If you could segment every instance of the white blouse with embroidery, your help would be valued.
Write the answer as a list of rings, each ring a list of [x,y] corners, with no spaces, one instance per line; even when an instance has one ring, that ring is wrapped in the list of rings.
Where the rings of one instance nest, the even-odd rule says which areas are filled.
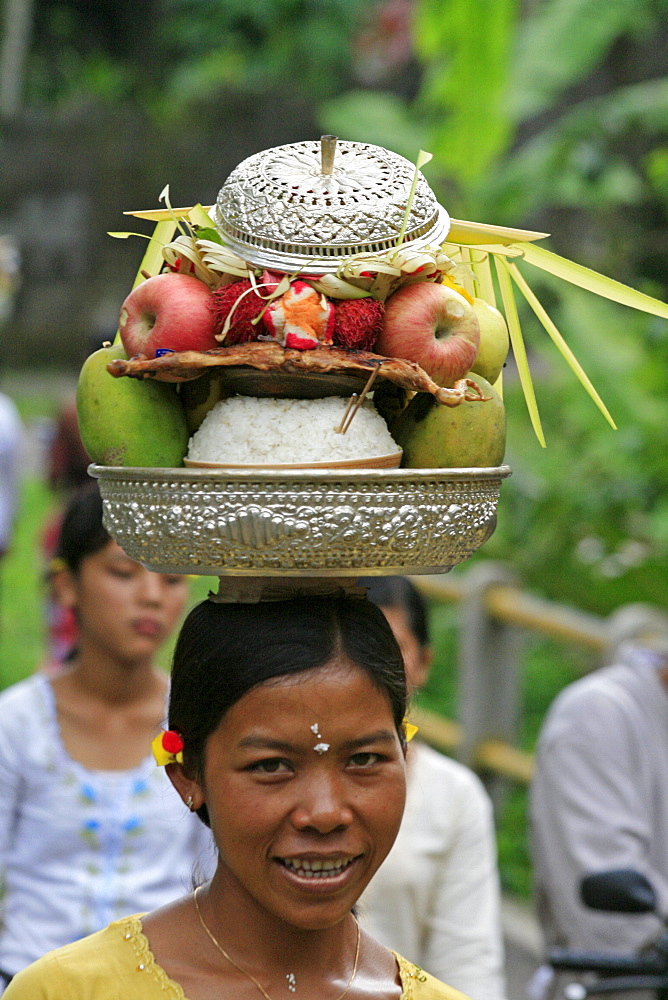
[[[68,757],[59,732],[53,689],[47,677],[37,674],[0,694],[0,876],[4,884],[0,932],[0,970],[12,975],[48,951],[87,935],[130,913],[152,909],[191,890],[194,874],[198,881],[212,873],[215,863],[210,831],[186,809],[165,774],[150,757],[129,771],[91,771]]]

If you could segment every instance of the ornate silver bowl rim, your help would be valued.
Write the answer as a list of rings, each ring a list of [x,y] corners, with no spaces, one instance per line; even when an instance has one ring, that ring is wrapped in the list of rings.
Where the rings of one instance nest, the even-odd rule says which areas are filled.
[[[390,253],[398,243],[415,174],[415,165],[398,154],[374,144],[340,141],[335,136],[323,136],[321,140],[288,144],[261,151],[243,160],[230,174],[219,193],[211,215],[227,247],[253,265],[288,272],[304,269],[315,275],[335,271],[342,261],[354,255]],[[451,221],[421,173],[419,174],[401,246],[417,248],[439,246],[447,236]]]
[[[510,474],[510,467],[443,469],[278,470],[237,471],[201,469],[91,466],[88,472],[100,481],[106,529],[129,555],[156,571],[241,578],[330,578],[443,572],[472,555],[494,532],[501,481]]]
[[[222,484],[226,482],[249,483],[257,481],[299,482],[319,481],[324,488],[328,481],[376,481],[385,480],[396,483],[416,481],[450,481],[464,483],[499,480],[509,477],[513,470],[507,465],[489,467],[358,469],[300,469],[286,470],[271,467],[239,470],[223,470],[212,468],[110,466],[94,464],[88,466],[89,475],[99,480],[143,482],[148,481],[163,482],[167,481],[184,484],[201,480],[212,480]]]

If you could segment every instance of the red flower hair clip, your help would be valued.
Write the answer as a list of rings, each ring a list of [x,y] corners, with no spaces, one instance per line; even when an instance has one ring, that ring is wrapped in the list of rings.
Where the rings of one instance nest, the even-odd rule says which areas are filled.
[[[183,738],[176,730],[166,730],[158,734],[152,741],[151,746],[154,758],[158,766],[163,766],[170,763],[183,763],[183,751],[184,743]]]

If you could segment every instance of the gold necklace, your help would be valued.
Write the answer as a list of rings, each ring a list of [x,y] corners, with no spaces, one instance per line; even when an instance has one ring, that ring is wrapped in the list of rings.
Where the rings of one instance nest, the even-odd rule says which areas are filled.
[[[199,920],[206,934],[217,949],[229,963],[250,980],[262,994],[265,1000],[273,1000],[254,976],[238,965],[222,947],[205,922],[201,912],[197,896],[200,887],[198,886],[193,895],[195,906]],[[355,916],[351,914],[355,922],[357,934],[355,954],[352,972],[345,989],[335,1000],[342,1000],[348,993],[351,987],[357,971],[360,949],[360,926]]]

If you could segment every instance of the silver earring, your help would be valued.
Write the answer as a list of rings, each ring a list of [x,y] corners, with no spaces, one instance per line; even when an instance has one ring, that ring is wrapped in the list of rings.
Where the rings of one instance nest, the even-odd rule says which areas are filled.
[[[191,795],[188,795],[186,799],[186,804],[188,808],[191,812],[194,810],[194,803],[193,799]]]

